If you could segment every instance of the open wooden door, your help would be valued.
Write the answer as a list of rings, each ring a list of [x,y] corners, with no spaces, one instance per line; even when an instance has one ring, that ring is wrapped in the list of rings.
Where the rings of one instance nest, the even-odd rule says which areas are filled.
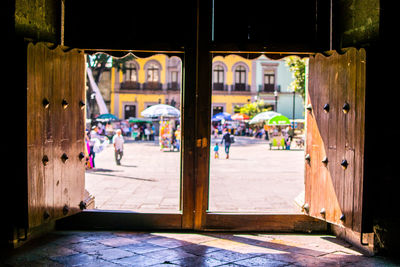
[[[85,108],[85,61],[83,52],[78,50],[64,51],[62,47],[53,47],[44,43],[29,43],[27,47],[27,130],[28,200],[28,234],[36,227],[76,213],[85,207],[84,196],[85,162],[84,156]]]
[[[364,49],[349,48],[342,55],[334,51],[329,57],[320,54],[310,57],[309,64],[309,75],[306,122],[307,126],[305,182],[305,202],[304,209],[306,213],[313,217],[325,220],[341,229],[352,233],[353,243],[355,235],[361,238],[356,241],[363,243],[363,199],[365,115],[365,99],[366,55]]]

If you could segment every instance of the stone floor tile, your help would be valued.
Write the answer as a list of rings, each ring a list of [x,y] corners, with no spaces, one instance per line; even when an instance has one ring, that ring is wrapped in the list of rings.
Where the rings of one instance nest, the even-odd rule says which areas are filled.
[[[152,265],[150,266],[153,267],[177,267],[177,264],[163,262],[163,263]]]
[[[360,255],[355,255],[340,251],[335,251],[335,252],[324,255],[318,258],[332,260],[338,262],[343,265],[349,264],[352,263],[356,263],[364,260],[364,258],[368,259],[368,257]]]
[[[131,244],[139,243],[140,242],[133,239],[122,237],[115,236],[107,239],[97,240],[97,242],[107,246],[114,247],[118,247]]]
[[[120,267],[121,265],[113,263],[109,261],[107,261],[100,259],[96,259],[88,263],[86,263],[82,266],[87,267]]]
[[[154,236],[154,234],[153,233],[141,232],[134,232],[128,231],[126,232],[116,232],[115,235],[116,236],[127,238],[134,240],[138,242],[140,242],[150,238],[153,238]]]
[[[320,257],[316,257],[302,254],[299,254],[288,252],[285,253],[267,254],[262,255],[261,257],[265,258],[282,262],[286,262],[288,264],[292,264],[298,266],[314,266],[312,265],[322,266],[325,264],[328,266],[338,266],[336,265],[340,263],[340,261],[329,258]],[[320,264],[322,265],[317,265]]]
[[[208,257],[213,258],[218,260],[226,262],[226,263],[231,262],[237,261],[253,257],[257,256],[256,255],[241,253],[233,251],[227,250],[222,249],[214,252],[209,253],[204,256]]]
[[[136,267],[149,266],[163,263],[165,261],[162,259],[157,259],[140,255],[134,255],[134,256],[122,258],[121,259],[111,260],[112,263],[118,264],[122,266],[134,266]]]
[[[112,232],[96,231],[93,231],[83,237],[89,241],[94,241],[106,239],[111,238],[112,238],[116,235]]]
[[[78,253],[80,254],[77,254],[66,256],[51,257],[50,259],[57,262],[58,263],[68,266],[75,266],[86,265],[97,260],[98,259],[94,256],[89,255],[82,253]]]
[[[187,252],[198,256],[202,256],[208,253],[215,252],[213,251],[221,250],[221,248],[213,247],[200,244],[189,244],[191,245],[186,245],[179,248]]]
[[[243,244],[243,243],[231,240],[225,239],[216,239],[211,241],[200,243],[205,246],[212,247],[229,250],[236,251],[238,250],[236,249],[244,245]]]
[[[141,243],[137,243],[123,246],[119,247],[121,249],[132,252],[138,254],[142,254],[156,251],[165,250],[166,248],[164,247],[149,243],[143,242]]]
[[[197,244],[213,240],[217,239],[216,238],[208,235],[207,234],[189,233],[152,233],[154,234],[152,235],[165,237],[188,242],[192,244]]]
[[[174,249],[168,249],[157,251],[146,253],[141,255],[158,259],[162,259],[165,261],[171,261],[178,260],[190,257],[196,257],[196,255],[188,253],[183,250],[179,249],[181,248],[178,248]]]
[[[192,257],[180,259],[181,260],[172,261],[171,263],[179,266],[190,267],[200,266],[203,267],[210,267],[223,265],[226,262],[212,258],[208,257],[195,256],[197,257]]]
[[[88,236],[69,235],[71,236],[63,235],[59,235],[52,243],[58,244],[61,245],[73,244],[89,241],[91,240],[86,237]]]
[[[106,260],[110,260],[117,259],[125,257],[129,257],[135,255],[134,253],[124,250],[117,248],[109,248],[111,249],[106,249],[97,251],[96,254],[98,257]]]
[[[305,255],[300,254],[290,253],[279,259],[281,261],[290,263],[296,266],[303,267],[315,266],[316,267],[324,266],[329,267],[334,267],[341,266],[339,262],[327,259],[324,259],[320,257],[316,257]],[[271,255],[264,255],[263,257],[269,258],[273,258],[276,260],[279,256],[275,255],[271,257]]]
[[[160,237],[156,237],[149,239],[145,240],[145,242],[153,244],[167,248],[173,248],[180,247],[185,245],[189,245],[191,243],[182,240],[172,239],[174,238]]]
[[[43,246],[36,249],[35,250],[33,253],[37,254],[43,257],[50,257],[65,256],[72,255],[80,253],[78,252],[67,247],[66,247],[59,245],[55,246],[51,245],[49,246]]]
[[[234,262],[237,264],[245,266],[266,266],[281,267],[289,265],[287,263],[262,257],[254,257],[248,259],[236,261]]]
[[[83,242],[75,244],[73,244],[70,246],[68,247],[74,250],[82,253],[86,253],[96,251],[106,249],[111,247],[95,242],[91,241],[87,241],[89,242]]]
[[[289,267],[310,266],[377,267],[400,267],[400,262],[378,257],[368,257],[361,254],[350,245],[331,236],[281,234],[231,233],[173,233],[109,231],[62,231],[52,233],[45,237],[34,240],[17,249],[9,251],[0,251],[0,266],[27,266],[31,267],[40,266],[77,266],[94,267],[135,266],[201,266],[282,266]]]
[[[245,267],[247,266],[236,264],[238,263],[226,263],[228,264],[218,265],[218,267]]]

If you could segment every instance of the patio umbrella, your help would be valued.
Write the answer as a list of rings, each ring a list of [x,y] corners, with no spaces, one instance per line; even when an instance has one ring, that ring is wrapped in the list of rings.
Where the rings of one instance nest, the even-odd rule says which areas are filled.
[[[230,117],[232,118],[230,119],[235,120],[248,120],[249,118],[250,117],[246,114],[240,113],[236,113]]]
[[[150,118],[159,117],[180,117],[180,111],[176,108],[172,106],[164,104],[156,104],[158,105],[154,105],[142,111],[141,114],[144,117]]]
[[[273,117],[277,115],[281,115],[282,114],[272,111],[267,111],[259,113],[252,118],[249,123],[249,124],[253,124],[260,123],[266,121],[267,121]]]
[[[148,119],[140,118],[130,117],[128,121],[130,123],[141,123],[139,122],[151,123],[152,121]]]
[[[104,114],[102,114],[95,118],[96,121],[106,122],[111,121],[118,121],[119,119],[115,115],[108,113]]]
[[[212,118],[211,120],[214,121],[228,120],[232,120],[231,117],[231,115],[229,113],[225,112],[220,112],[222,113],[215,114]]]
[[[289,119],[286,117],[282,115],[278,115],[268,120],[267,124],[270,125],[276,125],[278,126],[289,125],[291,124]]]

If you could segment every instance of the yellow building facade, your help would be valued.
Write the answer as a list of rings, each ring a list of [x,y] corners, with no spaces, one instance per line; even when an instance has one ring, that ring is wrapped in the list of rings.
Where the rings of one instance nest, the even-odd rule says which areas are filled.
[[[121,119],[127,119],[131,117],[141,117],[140,113],[149,106],[160,103],[172,105],[179,109],[181,100],[182,76],[182,62],[180,58],[175,56],[170,57],[163,54],[159,54],[144,58],[135,58],[125,63],[126,70],[125,73],[112,67],[111,74],[111,92],[110,111],[115,115]],[[254,100],[256,93],[253,89],[252,83],[254,79],[252,69],[255,62],[237,55],[215,56],[212,61],[212,88],[213,92],[212,97],[212,114],[220,112],[227,112],[233,115],[235,106],[240,107]]]
[[[212,115],[221,112],[226,112],[232,114],[234,113],[234,107],[236,106],[240,107],[254,100],[254,96],[257,93],[252,91],[253,71],[252,73],[253,65],[253,61],[237,55],[227,55],[225,56],[215,56],[212,61],[212,85],[213,89],[212,98]]]
[[[172,105],[179,109],[180,107],[180,98],[182,74],[182,63],[179,57],[173,56],[172,58],[162,54],[158,54],[145,58],[135,58],[125,63],[125,73],[115,68],[111,69],[111,96],[110,109],[112,113],[121,119],[127,119],[131,117],[143,117],[139,114],[148,107],[159,103]]]

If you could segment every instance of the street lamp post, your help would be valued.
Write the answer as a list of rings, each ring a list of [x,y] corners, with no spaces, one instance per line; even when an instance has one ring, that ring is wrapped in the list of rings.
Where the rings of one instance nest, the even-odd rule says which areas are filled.
[[[277,112],[277,108],[278,96],[278,92],[276,89],[274,92],[275,102],[275,104],[274,111]]]
[[[295,120],[295,93],[296,95],[295,90],[293,90],[293,112],[292,114],[293,124],[292,126],[294,130]]]

